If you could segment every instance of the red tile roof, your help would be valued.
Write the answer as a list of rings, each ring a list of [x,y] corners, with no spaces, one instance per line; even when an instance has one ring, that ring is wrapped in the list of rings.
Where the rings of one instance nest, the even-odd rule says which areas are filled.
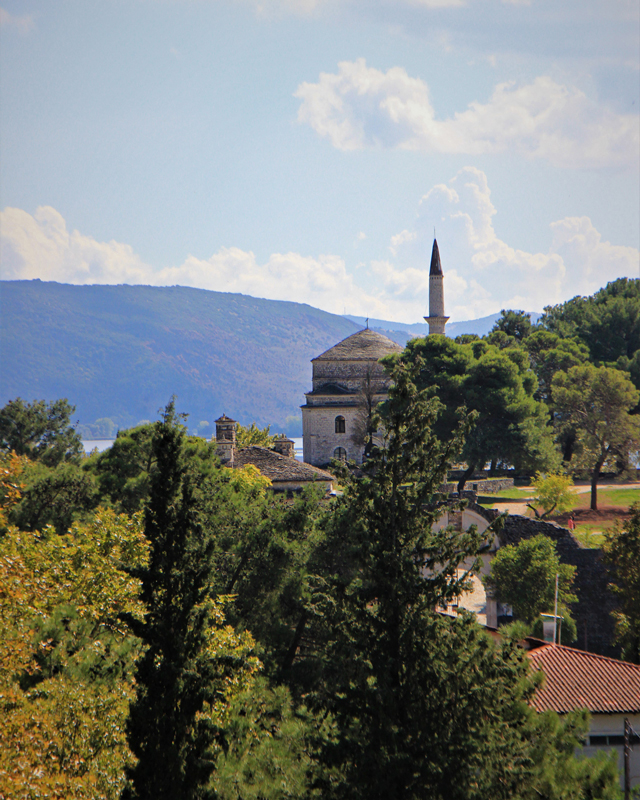
[[[585,708],[594,713],[640,713],[640,666],[560,645],[546,644],[527,653],[534,669],[544,671],[545,681],[535,694],[532,702],[537,711],[554,710],[560,713]]]

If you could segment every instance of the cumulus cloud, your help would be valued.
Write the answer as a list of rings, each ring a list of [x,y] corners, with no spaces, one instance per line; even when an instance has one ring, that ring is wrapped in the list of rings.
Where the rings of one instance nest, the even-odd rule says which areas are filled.
[[[20,209],[9,208],[0,213],[0,278],[5,280],[34,278],[76,284],[115,284],[182,285],[220,291],[244,293],[259,297],[307,303],[335,313],[342,313],[346,306],[350,313],[379,316],[389,310],[382,294],[363,290],[347,271],[344,259],[334,255],[321,255],[316,258],[293,253],[273,253],[266,263],[258,263],[253,253],[236,248],[223,248],[206,260],[190,256],[180,265],[159,270],[143,262],[130,246],[115,241],[100,242],[77,231],[70,232],[62,215],[52,207],[40,207],[33,216]]]
[[[21,33],[26,34],[33,28],[34,24],[33,16],[29,14],[23,15],[13,15],[3,8],[0,8],[0,27],[5,28],[13,28]]]
[[[410,77],[402,67],[392,67],[386,73],[368,66],[364,59],[339,63],[337,73],[321,73],[317,83],[302,83],[294,94],[301,102],[298,113],[299,122],[307,124],[339,149],[352,150],[373,147],[410,149],[432,153],[477,155],[513,151],[527,158],[543,158],[561,167],[595,167],[628,165],[637,162],[640,138],[637,115],[615,113],[591,100],[578,89],[561,85],[546,76],[537,77],[531,84],[518,85],[513,82],[497,84],[487,104],[473,101],[465,111],[455,113],[451,118],[438,120],[430,98],[429,87],[422,79]]]
[[[402,270],[423,260],[430,247],[434,225],[436,225],[445,278],[445,292],[448,314],[457,319],[478,318],[506,307],[540,311],[544,306],[561,302],[574,296],[591,294],[612,280],[622,277],[639,277],[640,254],[637,249],[605,242],[588,217],[568,217],[551,224],[549,249],[545,252],[531,253],[512,247],[498,237],[493,226],[493,218],[496,213],[485,173],[475,168],[466,166],[448,183],[435,186],[421,199],[414,230],[402,232],[402,241],[396,244],[395,269]]]
[[[492,224],[496,211],[484,172],[467,166],[446,184],[435,185],[420,200],[415,221],[390,239],[391,259],[379,259],[350,269],[340,255],[307,256],[297,253],[274,253],[262,264],[252,253],[233,247],[221,249],[208,258],[187,257],[182,264],[158,270],[143,261],[130,246],[115,241],[100,242],[77,231],[68,231],[64,218],[53,207],[40,207],[33,216],[22,210],[9,208],[0,214],[2,279],[39,279],[79,284],[116,284],[180,285],[306,303],[334,313],[349,313],[405,322],[418,322],[428,311],[429,264],[434,224],[437,230],[445,278],[446,313],[456,320],[479,318],[508,307],[537,311],[550,304],[561,302],[578,294],[590,294],[617,277],[638,277],[640,254],[636,249],[606,242],[587,217],[568,217],[551,224],[548,250],[536,253],[520,250],[499,239]]]

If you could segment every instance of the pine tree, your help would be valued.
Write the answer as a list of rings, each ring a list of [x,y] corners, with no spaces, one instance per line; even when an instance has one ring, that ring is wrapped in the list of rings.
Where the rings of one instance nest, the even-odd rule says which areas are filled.
[[[151,481],[150,498],[145,514],[145,533],[150,542],[149,566],[139,575],[142,581],[142,598],[147,610],[143,624],[128,620],[147,648],[137,667],[137,700],[132,704],[128,725],[128,742],[138,761],[128,772],[129,784],[122,797],[148,800],[185,800],[215,797],[208,785],[214,768],[219,731],[211,711],[224,695],[225,679],[246,669],[246,647],[229,648],[221,655],[212,652],[211,636],[216,627],[216,606],[211,596],[211,554],[214,537],[202,526],[200,517],[198,477],[190,472],[183,450],[185,434],[171,401],[155,428],[153,447],[157,468]]]
[[[517,642],[505,636],[498,644],[480,628],[472,614],[460,613],[455,619],[438,613],[435,609],[460,593],[487,534],[437,526],[445,500],[438,492],[450,455],[459,449],[459,440],[443,445],[431,431],[438,412],[437,402],[416,388],[402,362],[393,371],[394,384],[384,414],[387,445],[371,455],[357,480],[346,479],[347,489],[328,519],[324,569],[317,577],[311,610],[322,668],[322,682],[312,698],[334,727],[334,735],[323,742],[321,766],[314,783],[324,800],[526,800],[532,798],[615,797],[615,772],[609,763],[588,763],[580,774],[580,795],[562,785],[562,775],[576,766],[572,754],[578,739],[562,729],[556,737],[540,737],[546,730],[529,703],[537,683],[529,674],[526,655]]]

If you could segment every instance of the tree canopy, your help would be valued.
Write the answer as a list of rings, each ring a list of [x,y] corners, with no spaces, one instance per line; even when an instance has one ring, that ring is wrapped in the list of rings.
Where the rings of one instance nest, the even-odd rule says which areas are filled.
[[[76,410],[65,398],[50,402],[42,400],[26,403],[20,398],[8,402],[0,411],[0,449],[27,456],[32,460],[39,461],[52,468],[64,461],[78,463],[83,452],[82,441],[69,420]]]
[[[624,659],[640,665],[640,504],[636,503],[631,508],[631,517],[621,525],[617,525],[610,531],[605,534],[604,556],[612,571],[612,587],[620,599],[620,606],[614,613],[616,621],[616,638],[622,645]]]
[[[490,574],[483,580],[497,600],[512,607],[515,617],[531,625],[537,621],[541,613],[554,613],[556,575],[558,575],[558,602],[559,614],[569,621],[570,617],[568,605],[577,601],[577,597],[571,592],[575,571],[575,566],[560,563],[554,542],[542,533],[532,538],[523,540],[516,545],[507,545],[500,548],[491,562]],[[567,626],[564,627],[565,644],[575,639],[575,624],[568,622],[573,636],[567,635]]]
[[[597,510],[597,486],[601,471],[606,464],[613,463],[620,457],[627,461],[629,454],[640,443],[640,418],[629,413],[637,404],[640,394],[622,371],[602,366],[597,368],[589,364],[571,367],[568,372],[557,372],[552,382],[554,406],[558,413],[560,426],[572,431],[576,437],[575,458],[570,464],[573,469],[585,468],[591,475],[591,508]]]
[[[552,469],[558,462],[546,407],[534,397],[537,386],[536,376],[530,368],[527,352],[519,346],[502,349],[481,339],[460,345],[441,335],[410,340],[400,359],[410,366],[412,379],[420,389],[425,389],[442,403],[433,427],[441,441],[450,438],[456,426],[461,406],[475,414],[475,423],[461,444],[459,457],[467,463],[467,471],[460,483],[460,489],[476,469],[482,469],[487,462],[502,462],[526,469]],[[393,357],[387,361],[391,364],[399,357]]]

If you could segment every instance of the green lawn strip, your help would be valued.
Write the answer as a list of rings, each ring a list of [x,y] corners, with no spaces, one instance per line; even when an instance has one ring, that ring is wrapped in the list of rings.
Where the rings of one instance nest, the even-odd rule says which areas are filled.
[[[512,488],[501,490],[495,493],[487,493],[483,495],[483,499],[488,500],[490,497],[493,502],[495,497],[495,499],[501,501],[520,501],[531,498],[533,494],[531,490]]]
[[[597,493],[598,507],[611,506],[624,507],[628,507],[635,502],[640,502],[640,488],[611,488],[607,487],[606,489],[599,488]],[[587,492],[576,496],[573,507],[576,508],[585,507],[589,507],[591,495]]]

